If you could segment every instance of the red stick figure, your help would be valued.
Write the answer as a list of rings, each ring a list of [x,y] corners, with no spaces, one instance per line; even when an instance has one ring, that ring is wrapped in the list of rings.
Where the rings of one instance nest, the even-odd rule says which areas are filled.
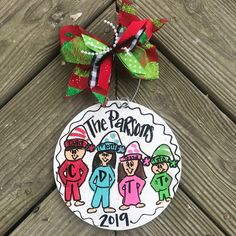
[[[82,160],[88,150],[90,152],[94,151],[95,147],[91,142],[84,127],[83,126],[79,126],[72,130],[64,144],[65,146],[65,157],[66,159],[59,167],[58,173],[60,177],[61,181],[65,187],[65,200],[67,206],[71,206],[72,197],[75,202],[75,206],[80,206],[85,204],[82,200],[81,202],[80,188],[84,182],[87,176],[88,172],[88,168],[86,164]]]

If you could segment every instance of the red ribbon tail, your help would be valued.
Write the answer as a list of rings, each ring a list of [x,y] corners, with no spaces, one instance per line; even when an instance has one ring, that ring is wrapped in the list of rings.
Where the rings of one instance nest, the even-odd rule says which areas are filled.
[[[80,93],[84,90],[88,88],[88,85],[89,77],[85,77],[79,76],[74,73],[72,73],[68,85],[64,98],[68,98],[69,97]]]
[[[91,89],[91,90],[96,97],[99,102],[104,106],[106,105],[108,95],[110,87],[110,82],[112,71],[112,55],[110,55],[103,60],[100,65],[100,69],[99,71],[97,85]]]

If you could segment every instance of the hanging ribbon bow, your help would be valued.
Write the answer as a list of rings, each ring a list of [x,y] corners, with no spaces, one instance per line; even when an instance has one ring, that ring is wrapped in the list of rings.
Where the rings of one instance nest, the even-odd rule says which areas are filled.
[[[149,80],[157,79],[159,76],[159,72],[158,57],[155,46],[150,43],[149,41],[154,32],[161,28],[167,21],[166,19],[161,19],[152,21],[149,19],[142,20],[136,16],[135,10],[130,0],[123,0],[118,16],[118,28],[116,29],[114,25],[107,21],[103,21],[112,27],[115,33],[115,37],[112,46],[108,46],[104,41],[91,34],[79,26],[65,26],[61,28],[60,32],[61,48],[61,52],[66,62],[77,64],[69,81],[66,93],[66,97],[68,97],[79,93],[86,89],[90,89],[101,104],[105,105],[108,95],[113,61],[115,56],[117,57],[134,78]]]

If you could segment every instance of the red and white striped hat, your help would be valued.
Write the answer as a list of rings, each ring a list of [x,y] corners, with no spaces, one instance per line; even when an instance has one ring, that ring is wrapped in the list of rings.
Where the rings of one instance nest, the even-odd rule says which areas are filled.
[[[92,143],[88,135],[86,130],[83,125],[82,125],[75,127],[69,134],[64,144],[66,148],[74,147],[77,148],[84,148],[89,151],[91,152],[94,151],[95,147]]]

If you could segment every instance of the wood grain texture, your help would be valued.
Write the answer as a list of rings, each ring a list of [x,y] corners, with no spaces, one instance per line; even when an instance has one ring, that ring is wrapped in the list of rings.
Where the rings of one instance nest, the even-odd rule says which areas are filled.
[[[0,235],[7,231],[20,218],[54,185],[52,166],[53,155],[56,143],[62,131],[67,123],[79,112],[91,105],[97,102],[91,93],[84,93],[67,100],[63,99],[68,79],[73,67],[68,65],[62,67],[61,62],[62,58],[59,56],[51,63],[7,104],[2,109],[0,115],[0,132],[0,164],[1,168],[0,173],[0,192],[1,196],[0,201],[1,208],[0,221]],[[106,29],[106,25],[101,22],[101,18],[107,17],[114,18],[114,13],[110,11],[102,14],[88,29],[104,39],[111,38],[112,31],[108,32]]]
[[[66,101],[62,99],[71,68],[67,66],[61,66],[61,58],[59,56],[50,64],[5,106],[2,110],[0,116],[1,123],[0,146],[1,157],[0,161],[1,205],[0,234],[2,234],[26,212],[53,186],[52,163],[53,152],[59,136],[63,128],[71,119],[77,113],[95,102],[91,95],[85,94]],[[217,109],[209,99],[201,94],[166,58],[161,56],[161,80],[141,83],[141,89],[136,101],[155,110],[166,120],[176,134],[180,144],[183,158],[183,176],[182,187],[224,230],[232,234],[235,228],[235,163],[233,157],[235,150],[235,142],[233,138],[235,134],[235,125]],[[181,214],[177,217],[186,219],[185,224],[179,224],[179,230],[188,233],[191,227],[202,236],[206,232],[214,232],[217,236],[219,232],[196,207],[196,213],[189,214],[190,222]],[[119,97],[127,96],[135,92],[137,81],[122,77],[119,84]],[[101,21],[104,16],[107,20],[112,16],[114,7],[110,7],[96,22],[91,29],[96,34],[108,39],[104,25]],[[141,235],[155,233],[160,229],[154,224],[132,232]],[[182,193],[181,197],[185,203],[190,201]],[[181,212],[177,202],[175,206]],[[178,194],[173,202],[178,201]],[[43,206],[48,206],[46,202],[41,204]],[[198,221],[202,225],[202,229],[198,225]],[[29,232],[25,227],[23,232]],[[198,220],[192,221],[195,216]]]
[[[127,231],[118,231],[117,236],[121,236],[136,235],[140,236],[144,235],[151,236],[155,235],[162,236],[170,235],[171,236],[184,236],[207,235],[224,235],[198,208],[181,190],[178,190],[177,194],[168,208],[159,216],[154,220],[143,226],[136,229],[131,230]]]
[[[236,146],[236,125],[227,117],[205,96],[182,74],[161,54],[160,61],[160,79],[157,81],[142,81],[139,92],[135,100],[139,103],[152,109],[165,119],[177,137],[182,155],[183,161],[182,188],[216,223],[228,233],[233,235],[236,227],[236,164],[235,160]],[[121,76],[119,80],[118,93],[121,98],[127,96],[132,97],[137,87],[138,81]]]
[[[138,228],[137,230],[121,231],[117,231],[117,235],[156,235],[160,236],[171,235],[176,236],[191,235],[191,236],[198,235],[218,235],[216,236],[224,235],[196,206],[180,189],[171,205],[158,218],[142,227]],[[96,227],[92,227],[79,219],[63,204],[56,189],[39,207],[39,209],[36,213],[32,212],[23,223],[19,225],[17,229],[11,234],[12,236],[45,235],[58,235],[65,236],[69,234],[70,236],[79,235],[111,235],[113,231],[96,230]]]
[[[59,136],[64,126],[76,113],[95,102],[91,95],[85,96],[81,95],[70,100],[63,100],[62,97],[71,68],[67,66],[61,66],[60,56],[49,65],[12,100],[3,109],[0,117],[3,122],[0,128],[2,131],[0,150],[2,154],[0,164],[3,168],[1,170],[1,205],[3,210],[1,212],[1,233],[3,233],[30,208],[50,189],[54,182],[52,173],[52,158],[54,149]],[[80,232],[84,234],[88,233],[94,235],[98,233],[98,231],[93,232],[94,228],[89,227],[88,225],[80,222],[63,204],[57,191],[54,192],[41,205],[38,213],[32,213],[16,230],[13,234],[18,235],[34,235],[51,233],[66,235],[68,229],[72,231],[74,235]],[[188,211],[192,206],[194,219],[190,213],[191,223],[179,226],[179,231],[189,232],[192,228],[197,232],[214,232],[221,236],[220,231],[205,217],[202,214],[198,208],[180,191],[179,201],[182,203],[173,205],[172,208],[181,212],[180,208]],[[101,18],[98,18],[91,30],[102,37],[108,39],[110,35],[104,32],[110,31],[101,22]],[[106,17],[108,20],[113,18],[113,6],[100,17]],[[198,219],[203,217],[205,222],[202,228],[197,226],[199,221],[194,221],[195,216]],[[158,229],[155,224],[147,227],[154,232]],[[162,217],[166,225],[171,225],[169,218]],[[183,208],[186,199],[189,203]]]
[[[81,0],[43,0],[21,1],[11,0],[9,1],[0,1],[0,88],[0,107],[4,104],[45,66],[53,58],[58,54],[59,42],[59,27],[66,24],[79,24],[83,26],[88,24],[110,4],[113,0],[104,0],[98,1],[95,5],[93,1]],[[69,15],[81,12],[84,14],[75,22],[73,22]]]
[[[31,213],[27,218],[11,235],[22,236],[50,236],[54,235],[63,236],[89,235],[94,236],[110,236],[115,235],[115,231],[103,230],[98,228],[90,225],[86,223],[80,219],[74,214],[70,211],[68,207],[64,205],[60,196],[56,190],[48,196],[36,209],[38,210]]]
[[[134,2],[137,6],[139,14],[146,18],[148,16],[153,18],[160,17],[167,17],[170,21],[156,36],[157,47],[186,74],[191,81],[206,94],[231,118],[236,122],[236,91],[235,87],[236,81],[236,24],[236,5],[234,0],[225,1],[223,0],[169,0],[164,1],[158,0],[142,0]]]

